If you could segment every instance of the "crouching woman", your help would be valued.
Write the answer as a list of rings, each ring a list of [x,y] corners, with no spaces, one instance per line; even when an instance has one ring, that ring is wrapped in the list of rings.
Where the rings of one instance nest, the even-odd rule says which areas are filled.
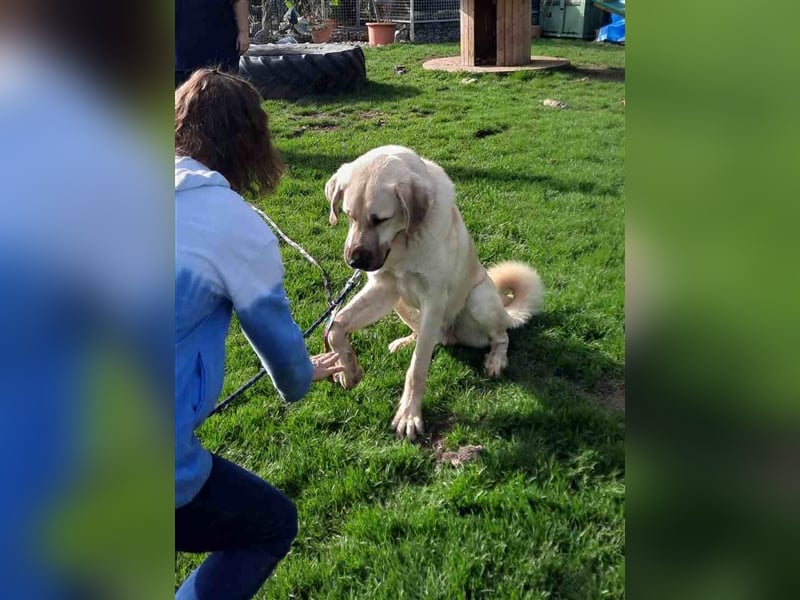
[[[268,195],[278,183],[284,165],[272,142],[259,94],[251,85],[234,75],[202,68],[175,91],[175,134],[175,541],[177,551],[211,553],[178,589],[176,599],[251,599],[288,551],[297,533],[297,512],[291,500],[258,476],[204,449],[194,432],[211,413],[223,386],[226,339],[233,311],[281,396],[289,403],[302,399],[312,383],[338,372],[336,354],[308,356],[300,330],[293,321],[283,284],[283,270],[276,238],[243,198]]]

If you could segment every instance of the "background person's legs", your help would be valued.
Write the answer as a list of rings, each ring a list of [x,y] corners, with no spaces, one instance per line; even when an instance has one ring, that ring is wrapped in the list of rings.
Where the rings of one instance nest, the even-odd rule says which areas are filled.
[[[175,511],[175,536],[176,550],[188,552],[213,552],[181,586],[176,595],[177,600],[248,599],[254,595],[288,551],[297,533],[297,514],[294,504],[282,493],[254,474],[214,454],[211,475],[197,496],[187,505]]]
[[[192,75],[193,71],[189,70],[179,70],[175,69],[175,88],[177,89],[181,85],[188,80],[191,75]]]

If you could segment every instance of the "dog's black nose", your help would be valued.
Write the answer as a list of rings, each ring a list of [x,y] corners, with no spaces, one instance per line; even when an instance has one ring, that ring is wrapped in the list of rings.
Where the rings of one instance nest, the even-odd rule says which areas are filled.
[[[346,261],[351,268],[366,270],[372,261],[372,254],[359,246],[352,251],[348,260]]]

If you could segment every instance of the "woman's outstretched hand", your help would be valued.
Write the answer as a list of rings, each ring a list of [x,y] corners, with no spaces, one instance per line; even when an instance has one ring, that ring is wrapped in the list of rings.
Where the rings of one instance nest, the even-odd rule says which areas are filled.
[[[317,381],[325,379],[335,374],[343,371],[343,366],[335,364],[339,361],[339,353],[333,352],[310,356],[313,367],[312,381]]]

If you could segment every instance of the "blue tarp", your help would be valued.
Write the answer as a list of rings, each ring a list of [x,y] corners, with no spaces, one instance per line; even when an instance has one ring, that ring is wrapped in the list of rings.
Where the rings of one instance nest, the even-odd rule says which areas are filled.
[[[611,18],[611,23],[599,29],[596,41],[603,42],[625,43],[625,18],[612,13]]]

